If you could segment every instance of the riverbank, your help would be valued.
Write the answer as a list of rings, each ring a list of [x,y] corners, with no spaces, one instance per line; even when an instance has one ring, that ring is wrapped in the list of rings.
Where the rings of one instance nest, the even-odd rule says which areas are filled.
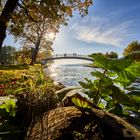
[[[0,116],[0,137],[3,140],[7,140],[12,139],[16,140],[20,139],[29,139],[25,136],[28,136],[30,140],[39,139],[37,140],[43,139],[45,140],[50,137],[53,137],[53,140],[57,138],[62,139],[60,140],[66,139],[65,134],[68,134],[71,138],[75,139],[83,137],[83,139],[88,138],[92,133],[93,138],[98,138],[96,134],[100,135],[99,140],[103,140],[104,137],[109,139],[110,130],[109,132],[107,128],[112,130],[113,137],[110,138],[113,139],[118,136],[119,138],[123,138],[122,135],[127,138],[128,137],[139,137],[139,130],[133,131],[135,128],[131,125],[124,121],[119,117],[116,117],[121,114],[117,114],[117,116],[109,114],[102,106],[97,107],[97,106],[93,100],[89,102],[87,99],[82,96],[79,96],[79,91],[72,88],[69,90],[68,88],[62,89],[59,93],[55,91],[58,91],[60,85],[54,85],[54,81],[50,78],[50,74],[44,73],[44,68],[40,65],[36,65],[30,66],[20,69],[10,69],[10,67],[0,71],[1,75],[0,84],[3,90],[1,95]],[[91,73],[84,67],[79,66],[80,70],[73,66],[69,69],[63,69],[66,73],[61,71],[61,74],[68,74],[69,70],[72,75],[72,78],[76,79],[76,73],[81,72],[86,73],[84,72]],[[126,95],[120,92],[115,101],[119,100],[118,103],[125,103],[124,105],[130,105],[131,103],[128,96],[126,99]],[[89,92],[83,88],[85,87],[92,91],[93,83],[87,79],[85,80],[91,84],[81,83],[81,86],[83,86],[82,92],[86,91],[85,94],[89,95],[90,98],[92,98],[93,92]],[[103,113],[109,115],[109,119],[106,118],[105,121],[102,121],[104,117]],[[114,91],[108,96],[114,95],[117,93]],[[99,121],[97,124],[92,121],[97,119]],[[111,115],[113,123],[110,123],[110,115]],[[76,126],[77,119],[80,123],[80,131],[79,128],[79,122]],[[138,124],[135,119],[135,123],[130,121],[131,123]],[[139,103],[136,98],[132,99],[136,100],[139,106]],[[93,67],[89,69],[93,72]],[[63,80],[63,75],[59,77]],[[70,79],[71,83],[75,80]],[[126,134],[125,131],[131,132]],[[128,120],[131,118],[126,118],[124,119]],[[113,124],[116,123],[115,126],[109,124]],[[55,66],[54,68],[56,71],[57,69]],[[120,133],[118,135],[118,129]],[[120,99],[125,99],[123,100],[120,101]],[[64,79],[67,81],[69,79]],[[71,106],[76,106],[76,108]],[[55,129],[57,127],[58,131]]]
[[[0,138],[3,140],[7,140],[12,139],[16,140],[21,138],[23,139],[30,124],[33,122],[41,115],[45,112],[52,109],[57,107],[57,99],[55,94],[55,91],[61,88],[59,85],[54,85],[53,80],[48,76],[50,75],[45,75],[44,72],[43,67],[38,64],[33,66],[24,65],[2,66],[0,66]]]

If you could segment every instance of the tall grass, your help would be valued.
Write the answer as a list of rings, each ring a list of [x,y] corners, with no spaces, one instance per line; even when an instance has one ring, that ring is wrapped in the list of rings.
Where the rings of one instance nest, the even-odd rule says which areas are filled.
[[[5,97],[9,97],[13,99],[17,99],[15,103],[15,108],[13,109],[15,112],[15,117],[11,116],[10,111],[6,113],[10,113],[6,116],[3,116],[3,120],[9,119],[9,121],[10,121],[21,130],[26,131],[29,125],[34,123],[36,119],[38,119],[44,112],[48,111],[57,106],[57,100],[54,93],[55,89],[53,82],[50,77],[45,75],[43,69],[41,65],[37,65],[33,66],[29,66],[27,70],[25,66],[25,69],[18,69],[20,68],[14,69],[8,68],[5,70],[0,70],[0,96]],[[3,111],[5,111],[5,113],[7,109],[6,107],[0,109],[0,116]],[[0,125],[0,130],[2,126],[3,125]]]

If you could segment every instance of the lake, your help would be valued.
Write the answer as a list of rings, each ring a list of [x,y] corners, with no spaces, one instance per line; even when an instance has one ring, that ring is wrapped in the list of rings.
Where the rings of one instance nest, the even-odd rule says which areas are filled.
[[[50,67],[45,69],[46,72],[49,72],[50,76],[54,79],[55,83],[61,83],[66,86],[79,86],[79,81],[85,81],[84,78],[94,79],[92,75],[91,77],[91,72],[96,70],[97,68],[86,67],[85,64],[91,64],[87,61],[85,61],[81,60],[83,61],[71,60],[73,61],[68,60],[64,61],[60,60],[55,60],[55,63],[51,64],[51,66]],[[132,87],[135,87],[140,88],[140,83],[138,82],[132,84]],[[78,63],[79,61],[79,65]]]
[[[90,73],[95,70],[95,68],[87,67],[83,66],[86,64],[86,65],[91,63],[90,61],[80,60],[70,59],[66,59],[68,60],[55,60],[53,64],[49,65],[51,66],[47,68],[46,67],[45,72],[49,73],[52,78],[54,79],[55,83],[61,83],[66,86],[77,86],[80,84],[77,82],[85,80],[84,79],[84,78],[88,78],[93,79],[93,78]]]

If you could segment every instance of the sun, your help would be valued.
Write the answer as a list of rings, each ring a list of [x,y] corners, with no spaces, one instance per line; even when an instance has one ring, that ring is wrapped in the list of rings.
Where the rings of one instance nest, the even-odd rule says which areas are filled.
[[[49,36],[52,40],[55,36],[54,32],[50,32],[48,36]]]
[[[51,31],[48,33],[46,33],[45,37],[47,41],[53,41],[55,38],[55,32]]]

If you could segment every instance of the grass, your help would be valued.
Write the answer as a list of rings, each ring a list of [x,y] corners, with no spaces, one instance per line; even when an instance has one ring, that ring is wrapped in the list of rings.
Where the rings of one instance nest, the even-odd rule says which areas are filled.
[[[46,86],[48,87],[48,84],[50,87],[53,86],[52,80],[48,77],[44,75],[42,66],[38,64],[39,65],[31,66],[23,65],[1,66],[0,73],[0,95],[2,96],[6,96],[12,94],[12,95],[17,94],[22,94],[28,92],[28,93],[30,92],[35,93],[37,89],[38,90],[45,90]]]
[[[56,107],[57,103],[57,101],[55,95],[54,96],[55,87],[50,77],[44,74],[43,69],[43,67],[39,64],[37,64],[33,66],[23,65],[2,66],[0,66],[0,116],[2,117],[0,123],[0,131],[2,130],[1,128],[5,127],[5,120],[8,120],[8,126],[6,123],[6,127],[5,130],[9,131],[9,127],[11,123],[15,126],[21,131],[26,131],[30,123],[32,122],[44,112]],[[20,125],[20,130],[19,128]]]
[[[23,65],[10,65],[8,66],[0,65],[0,70],[22,70],[29,69],[29,66],[25,64],[21,64]]]

